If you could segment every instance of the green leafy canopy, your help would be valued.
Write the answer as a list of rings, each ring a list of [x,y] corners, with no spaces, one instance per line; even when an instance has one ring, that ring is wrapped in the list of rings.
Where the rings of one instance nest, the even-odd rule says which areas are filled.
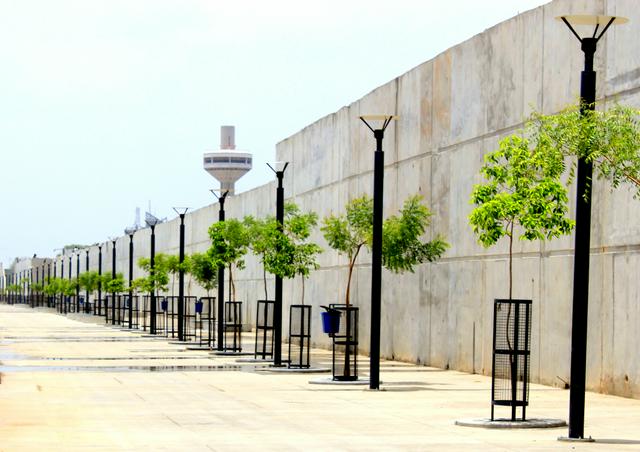
[[[431,213],[422,203],[422,197],[416,195],[408,198],[404,203],[399,216],[392,216],[384,221],[382,235],[382,257],[383,265],[392,272],[399,273],[407,271],[413,272],[416,265],[429,261],[435,261],[443,255],[449,245],[440,235],[430,241],[423,241],[422,237],[430,224]],[[349,258],[349,271],[345,299],[345,303],[349,305],[351,279],[356,260],[362,248],[371,249],[373,224],[373,200],[367,195],[354,199],[347,204],[345,214],[338,216],[331,215],[325,218],[321,229],[330,247]]]
[[[560,150],[565,156],[582,157],[593,164],[597,178],[609,181],[614,189],[622,185],[630,185],[635,191],[634,198],[640,197],[640,119],[640,110],[615,103],[612,107],[605,110],[593,110],[585,109],[582,113],[578,106],[571,106],[554,115],[533,114],[528,124],[528,130],[541,148]]]
[[[198,284],[207,291],[207,294],[218,285],[218,267],[212,258],[206,253],[193,253],[190,257],[190,272]]]
[[[532,146],[529,140],[517,135],[512,135],[501,140],[499,149],[486,155],[481,171],[488,182],[474,186],[470,201],[477,206],[472,212],[469,218],[470,224],[480,243],[486,247],[493,245],[503,236],[512,237],[512,226],[519,226],[523,229],[520,238],[524,240],[547,239],[569,233],[575,224],[567,217],[568,207],[567,189],[559,179],[565,170],[563,155],[559,150],[545,146]]]

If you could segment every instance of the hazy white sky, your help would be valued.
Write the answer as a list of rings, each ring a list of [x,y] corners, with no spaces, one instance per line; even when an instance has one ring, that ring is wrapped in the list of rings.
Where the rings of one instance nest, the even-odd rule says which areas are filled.
[[[208,190],[218,185],[202,168],[202,152],[218,148],[220,125],[235,125],[237,147],[254,153],[254,169],[235,186],[240,192],[262,184],[274,177],[264,163],[274,159],[276,143],[450,47],[510,17],[547,2],[543,0],[393,0],[256,1],[181,0],[0,0],[0,142],[2,194],[2,215],[0,223],[0,260],[8,265],[15,256],[52,256],[54,249],[70,243],[91,244],[119,234],[134,221],[135,206],[145,209],[149,201],[158,216],[175,217],[172,206],[202,207],[214,201]]]

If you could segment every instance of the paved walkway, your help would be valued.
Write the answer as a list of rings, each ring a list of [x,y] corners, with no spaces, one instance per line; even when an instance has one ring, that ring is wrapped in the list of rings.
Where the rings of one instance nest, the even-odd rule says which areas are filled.
[[[310,380],[324,375],[256,373],[256,364],[236,362],[236,358],[213,356],[203,351],[185,351],[183,346],[170,344],[165,340],[143,338],[140,333],[121,331],[88,321],[90,316],[65,317],[44,309],[0,305],[0,451],[169,450],[201,451],[254,450],[457,450],[514,451],[585,450],[640,450],[640,401],[588,393],[586,431],[598,441],[594,443],[564,443],[556,441],[567,429],[494,430],[454,426],[456,419],[485,417],[489,415],[490,378],[389,361],[381,364],[382,391],[369,391],[366,387],[309,385]],[[568,407],[568,391],[533,384],[529,417],[566,418]],[[331,358],[327,351],[314,350],[313,363],[328,367]],[[362,357],[363,373],[368,359]]]

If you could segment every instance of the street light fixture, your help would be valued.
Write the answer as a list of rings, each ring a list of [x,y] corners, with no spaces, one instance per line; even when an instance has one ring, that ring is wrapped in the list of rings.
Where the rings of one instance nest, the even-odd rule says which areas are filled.
[[[221,352],[224,351],[224,270],[224,266],[220,265],[218,269],[218,300],[217,315],[218,319],[217,326],[217,350]],[[224,206],[226,198],[230,193],[230,190],[222,190],[212,189],[211,192],[217,199],[219,204],[219,213],[218,222],[225,222],[225,213]],[[220,196],[215,192],[221,192]]]
[[[89,297],[90,296],[89,289],[87,288],[85,296],[85,313],[89,314],[90,310]],[[86,255],[85,260],[85,270],[88,274],[89,270],[89,253],[90,249],[86,247],[85,251]]]
[[[592,163],[583,158],[579,158],[577,175],[575,245],[574,259],[573,304],[571,340],[570,403],[569,412],[569,434],[567,440],[584,440],[585,383],[586,377],[587,329],[589,275],[591,208],[591,193]],[[593,69],[594,56],[598,42],[611,25],[627,23],[628,19],[615,16],[589,15],[566,15],[555,18],[563,22],[580,42],[584,57],[584,69],[581,75],[580,102],[580,110],[583,115],[588,111],[595,109],[596,86],[596,73]],[[588,37],[581,37],[573,27],[585,25],[594,27],[592,35]],[[597,33],[603,25],[602,32]]]
[[[273,322],[274,332],[273,358],[274,358],[273,367],[282,367],[282,355],[281,351],[282,345],[282,293],[283,289],[281,276],[275,275],[275,291],[274,314]],[[267,163],[267,165],[276,175],[278,183],[276,194],[276,220],[280,231],[282,232],[284,220],[284,195],[283,180],[285,171],[290,162],[277,162],[274,167]]]
[[[179,261],[180,265],[179,270],[179,284],[178,307],[178,341],[185,341],[184,332],[184,314],[185,310],[184,305],[184,269],[183,269],[185,241],[185,232],[184,221],[185,215],[189,208],[187,207],[174,207],[173,210],[178,214],[180,219],[179,240]]]
[[[69,257],[69,277],[68,279],[70,283],[72,280],[72,254],[70,254]],[[64,306],[64,312],[65,314],[69,312],[71,300],[69,299],[65,299]],[[69,297],[64,297],[67,298],[71,298]]]
[[[116,244],[117,238],[109,237],[109,239],[112,243],[112,280],[116,280]],[[111,311],[112,313],[111,324],[114,325],[116,324],[116,296],[115,292],[112,292],[112,296]]]
[[[360,117],[361,121],[372,131],[376,140],[376,149],[374,155],[373,215],[372,244],[372,270],[371,293],[371,323],[370,346],[370,389],[379,389],[380,355],[381,302],[382,250],[383,197],[384,165],[384,154],[382,147],[384,133],[391,121],[398,118],[393,115],[367,115]],[[369,122],[382,122],[380,128],[374,129]]]
[[[99,250],[98,257],[98,298],[97,303],[98,311],[97,309],[98,314],[97,315],[101,315],[101,311],[102,307],[101,303],[102,299],[102,277],[101,279],[102,273],[102,248],[103,244],[97,244]],[[94,315],[96,315],[96,311],[94,306]]]
[[[133,293],[132,289],[133,271],[133,254],[134,250],[133,241],[134,234],[138,229],[135,227],[127,227],[124,232],[128,235],[130,239],[129,246],[129,294],[128,315],[129,319],[128,324],[128,328],[131,329],[133,328],[133,323],[132,319],[133,313]]]
[[[80,267],[80,250],[77,248],[75,248],[76,256],[76,307],[75,312],[79,312],[80,310],[80,287],[79,283]]]
[[[145,223],[151,228],[150,249],[150,276],[153,274],[155,265],[155,227],[160,221],[159,219],[149,214],[145,217]],[[153,287],[150,294],[150,334],[155,335],[156,333],[156,304],[155,287]]]

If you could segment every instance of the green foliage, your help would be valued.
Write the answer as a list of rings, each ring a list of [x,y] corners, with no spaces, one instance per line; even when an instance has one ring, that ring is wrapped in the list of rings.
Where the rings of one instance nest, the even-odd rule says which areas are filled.
[[[48,284],[44,287],[43,292],[48,296],[52,296],[56,294],[55,282],[55,278],[50,280]]]
[[[18,284],[10,284],[7,286],[7,290],[10,292],[16,293],[17,292],[21,292],[23,287]]]
[[[311,271],[318,268],[316,257],[322,250],[317,244],[307,242],[318,220],[317,214],[313,212],[302,213],[297,205],[288,202],[285,206],[284,224],[281,230],[276,220],[266,220],[264,227],[264,238],[265,248],[263,262],[266,271],[283,278],[292,278],[297,275],[301,276],[303,285],[302,301],[304,305],[304,279],[308,277]]]
[[[154,267],[151,269],[151,262],[149,258],[140,258],[137,265],[147,273],[146,283],[138,286],[139,287],[144,287],[148,292],[161,291],[166,291],[168,288],[169,281],[167,265],[167,256],[161,253],[157,253],[154,258]]]
[[[263,266],[263,281],[265,296],[265,300],[268,299],[265,259],[266,255],[275,245],[273,242],[274,235],[278,233],[278,224],[272,215],[264,219],[257,219],[252,216],[245,216],[243,220],[249,239],[249,247],[254,255],[258,256]]]
[[[52,296],[57,295],[70,296],[75,295],[76,291],[76,285],[75,281],[70,280],[62,278],[52,278],[50,282],[44,289],[45,294]]]
[[[207,253],[193,253],[190,257],[190,273],[199,285],[207,291],[207,295],[208,297],[211,290],[217,287],[218,283],[218,267],[214,261]]]
[[[207,253],[208,256],[217,267],[228,267],[229,273],[230,291],[232,292],[234,301],[236,296],[233,278],[233,268],[243,269],[245,265],[244,258],[248,250],[250,242],[248,231],[245,225],[236,219],[231,219],[211,225],[208,231],[212,244]]]
[[[111,293],[122,293],[126,291],[125,282],[122,273],[117,273],[114,279],[110,273],[102,275],[102,287],[104,287],[105,291]]]
[[[550,148],[531,147],[529,140],[513,134],[503,139],[498,150],[485,156],[485,163],[481,170],[488,183],[475,185],[470,201],[477,206],[470,215],[470,223],[481,244],[487,247],[493,245],[503,236],[511,236],[511,226],[516,225],[522,228],[521,240],[547,239],[569,233],[573,227],[573,222],[567,218],[568,205],[567,189],[559,180],[565,168],[561,151]]]
[[[189,273],[190,269],[190,257],[186,254],[182,263],[180,263],[178,255],[165,255],[161,253],[157,255],[161,258],[156,260],[156,264],[163,268],[170,274],[173,276],[177,275],[181,270],[186,273]]]
[[[534,137],[541,148],[559,150],[565,155],[583,157],[594,164],[595,173],[599,178],[608,180],[615,189],[622,184],[630,184],[635,190],[635,198],[640,197],[640,121],[640,110],[630,107],[616,104],[611,108],[601,111],[586,110],[582,115],[577,106],[572,106],[554,115],[545,115],[534,113],[528,125],[528,131]]]
[[[76,282],[73,280],[65,279],[61,279],[60,282],[60,293],[65,296],[72,296],[76,294]]]
[[[79,276],[78,281],[81,288],[89,292],[93,292],[97,291],[99,286],[101,282],[101,277],[97,271],[90,271],[83,273]]]
[[[152,291],[153,287],[149,283],[149,279],[145,277],[141,277],[135,279],[131,281],[130,290],[136,293],[147,293]]]
[[[382,259],[384,267],[396,273],[407,271],[412,272],[415,265],[425,262],[432,262],[441,257],[450,245],[440,236],[429,242],[422,242],[420,239],[430,224],[431,211],[421,203],[422,198],[416,195],[410,197],[406,200],[399,216],[392,216],[385,220],[383,226],[382,251]]]
[[[449,246],[440,235],[433,240],[425,243],[420,240],[430,223],[429,219],[431,215],[430,211],[421,204],[422,198],[418,196],[412,196],[406,200],[400,216],[393,216],[384,221],[383,226],[382,249],[382,259],[384,267],[396,273],[412,271],[415,266],[421,263],[438,259],[446,250]],[[332,215],[324,219],[324,224],[321,229],[330,247],[342,254],[347,256],[349,260],[349,271],[346,290],[345,303],[349,306],[350,286],[353,269],[360,251],[364,247],[370,250],[372,243],[373,215],[373,199],[367,196],[363,196],[352,200],[346,207],[346,214],[337,217]]]
[[[32,290],[36,292],[42,292],[44,285],[40,283],[33,283],[31,287]]]
[[[132,292],[137,293],[144,293],[151,292],[153,289],[149,283],[149,279],[144,277],[140,277],[142,278],[137,278],[131,281],[131,286],[128,287]]]
[[[190,269],[190,263],[189,256],[185,255],[182,263],[181,264],[178,255],[169,255],[159,254],[160,258],[156,263],[160,268],[164,269],[167,273],[171,275],[172,279],[172,294],[174,293],[175,285],[175,277],[182,271],[187,274],[189,273]]]
[[[373,199],[367,196],[354,199],[347,204],[345,214],[340,216],[331,215],[323,220],[324,225],[320,228],[330,247],[347,256],[350,262],[355,260],[361,248],[364,246],[370,247],[372,238],[373,216]]]
[[[570,233],[575,223],[568,217],[568,204],[567,190],[560,179],[565,169],[564,157],[561,151],[548,145],[545,140],[531,141],[516,134],[506,137],[500,141],[499,149],[486,155],[481,171],[488,182],[474,186],[470,201],[476,205],[468,219],[479,242],[486,247],[493,245],[504,236],[509,237],[509,298],[512,293],[512,247],[514,235],[514,227],[518,227],[521,232],[519,239],[524,240],[548,239]]]

